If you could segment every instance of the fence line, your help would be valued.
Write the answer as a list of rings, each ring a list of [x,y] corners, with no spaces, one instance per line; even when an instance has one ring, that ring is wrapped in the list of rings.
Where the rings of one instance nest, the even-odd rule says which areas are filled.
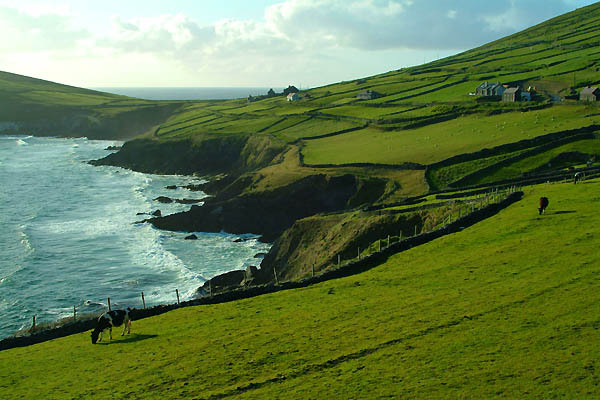
[[[176,303],[164,304],[142,309],[132,309],[132,319],[135,320],[157,315],[182,307],[215,304],[239,300],[284,290],[305,287],[314,284],[363,272],[379,264],[392,255],[425,243],[450,233],[454,233],[483,220],[495,214],[506,207],[522,198],[523,194],[515,185],[507,190],[505,199],[483,207],[483,202],[487,196],[477,199],[479,206],[477,210],[448,223],[438,229],[403,239],[395,243],[391,243],[388,235],[388,245],[379,252],[375,252],[363,257],[358,261],[351,261],[341,265],[340,255],[338,254],[338,267],[324,271],[309,278],[305,278],[298,281],[277,282],[273,284],[258,285],[245,288],[237,288],[214,294],[212,288],[212,283],[209,279],[209,295],[195,299]],[[29,336],[13,337],[0,340],[0,350],[29,345],[92,329],[95,325],[95,319],[80,320],[56,328],[34,333]],[[33,315],[33,327],[36,327],[36,316]],[[145,308],[145,301],[143,297],[143,302]]]

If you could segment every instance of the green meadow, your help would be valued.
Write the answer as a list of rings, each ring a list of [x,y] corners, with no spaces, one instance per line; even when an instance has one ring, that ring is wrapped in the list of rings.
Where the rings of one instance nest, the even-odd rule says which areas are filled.
[[[92,346],[88,332],[28,347],[0,351],[0,397],[5,398],[195,398],[385,398],[594,398],[600,395],[599,357],[600,299],[600,255],[596,250],[600,232],[598,209],[600,180],[579,184],[546,184],[525,188],[524,199],[475,226],[393,256],[380,266],[362,274],[303,288],[220,305],[191,307],[135,322],[130,335]],[[537,215],[537,200],[542,194],[551,200],[545,215]]]
[[[0,399],[145,398],[302,398],[337,399],[366,398],[600,398],[600,254],[597,250],[600,233],[600,179],[576,185],[566,183],[525,186],[523,199],[474,226],[395,255],[365,273],[307,287],[224,304],[184,308],[133,323],[132,334],[92,346],[88,332],[0,353]],[[200,142],[206,139],[253,138],[255,147],[244,148],[249,159],[277,150],[272,162],[255,170],[246,170],[226,189],[239,194],[268,193],[310,175],[369,177],[385,181],[378,204],[393,204],[412,196],[427,196],[425,205],[438,202],[430,192],[443,189],[464,178],[461,187],[513,179],[590,164],[597,166],[600,159],[600,105],[578,101],[577,93],[587,85],[600,85],[600,52],[598,48],[600,2],[472,50],[423,65],[301,91],[299,101],[290,103],[282,96],[257,100],[154,102],[80,89],[0,72],[0,121],[21,121],[83,114],[86,120],[124,121],[131,115],[156,116],[144,131],[143,140],[158,142]],[[532,102],[508,103],[471,95],[484,80],[534,89]],[[536,213],[540,196],[547,196],[551,203],[545,215]],[[356,95],[370,88],[382,96],[371,100],[359,100]],[[588,136],[562,142],[574,135],[570,130],[580,130]],[[422,169],[401,169],[408,162],[422,165]],[[441,218],[458,209],[449,207],[439,212]]]

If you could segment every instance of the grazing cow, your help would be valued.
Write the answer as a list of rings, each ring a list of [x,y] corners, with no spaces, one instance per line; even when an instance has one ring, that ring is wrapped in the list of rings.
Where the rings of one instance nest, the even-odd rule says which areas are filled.
[[[583,172],[576,172],[574,176],[574,183],[576,184],[580,181],[585,180],[585,173]]]
[[[91,339],[93,344],[102,340],[103,331],[107,329],[109,330],[110,340],[112,340],[112,327],[120,327],[123,323],[124,327],[121,336],[125,335],[125,329],[129,335],[131,326],[130,313],[131,309],[127,307],[127,310],[115,310],[104,313],[99,318],[96,326],[91,335]]]
[[[541,197],[539,201],[539,207],[538,212],[539,210],[539,215],[542,215],[547,207],[549,203],[549,201],[547,197]]]

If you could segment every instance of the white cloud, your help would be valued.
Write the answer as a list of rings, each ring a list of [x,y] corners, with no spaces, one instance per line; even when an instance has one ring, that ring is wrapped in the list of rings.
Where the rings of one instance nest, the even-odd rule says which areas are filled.
[[[501,37],[572,9],[574,0],[460,0],[283,0],[266,8],[261,20],[224,19],[207,24],[200,24],[183,13],[126,19],[117,15],[105,23],[110,29],[92,34],[85,27],[77,25],[78,17],[66,6],[40,6],[17,9],[0,5],[0,36],[11,40],[0,40],[0,62],[18,67],[19,54],[23,55],[21,64],[30,63],[37,53],[42,61],[37,66],[70,77],[76,75],[75,65],[80,65],[78,74],[88,80],[94,72],[107,77],[110,71],[121,79],[135,69],[145,71],[129,79],[154,76],[166,82],[195,80],[195,85],[263,84],[277,80],[273,85],[287,84],[290,77],[315,75],[321,84],[324,79],[359,77],[422,61],[417,53],[427,55],[428,61],[435,52],[445,54],[473,47]]]

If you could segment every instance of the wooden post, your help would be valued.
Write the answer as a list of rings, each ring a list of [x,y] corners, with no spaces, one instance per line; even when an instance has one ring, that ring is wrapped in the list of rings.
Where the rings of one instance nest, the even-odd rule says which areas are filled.
[[[337,262],[338,266],[340,266],[341,260],[341,256],[342,255],[338,254],[338,264]]]
[[[76,307],[74,304],[73,309],[73,322],[76,322]]]
[[[111,305],[110,298],[107,298],[108,308],[109,313],[111,310]]]
[[[180,303],[180,299],[178,289],[176,289],[177,302],[178,306]]]
[[[390,235],[388,235],[387,240],[387,247],[391,246],[390,245]]]
[[[278,278],[275,266],[274,269],[273,267],[275,281],[278,286],[279,284]]]
[[[34,314],[33,318],[32,329],[32,331],[35,330],[36,326],[36,317]]]
[[[145,301],[144,292],[142,291],[141,293],[143,305],[143,308],[146,309],[146,305]]]
[[[402,231],[399,231],[399,241],[398,239],[399,243],[402,239]]]
[[[358,247],[357,250],[357,259],[360,260],[360,247]]]
[[[415,225],[415,231],[414,236],[418,235],[417,234],[417,225]]]
[[[381,239],[379,239],[378,242],[378,251],[381,252]]]

